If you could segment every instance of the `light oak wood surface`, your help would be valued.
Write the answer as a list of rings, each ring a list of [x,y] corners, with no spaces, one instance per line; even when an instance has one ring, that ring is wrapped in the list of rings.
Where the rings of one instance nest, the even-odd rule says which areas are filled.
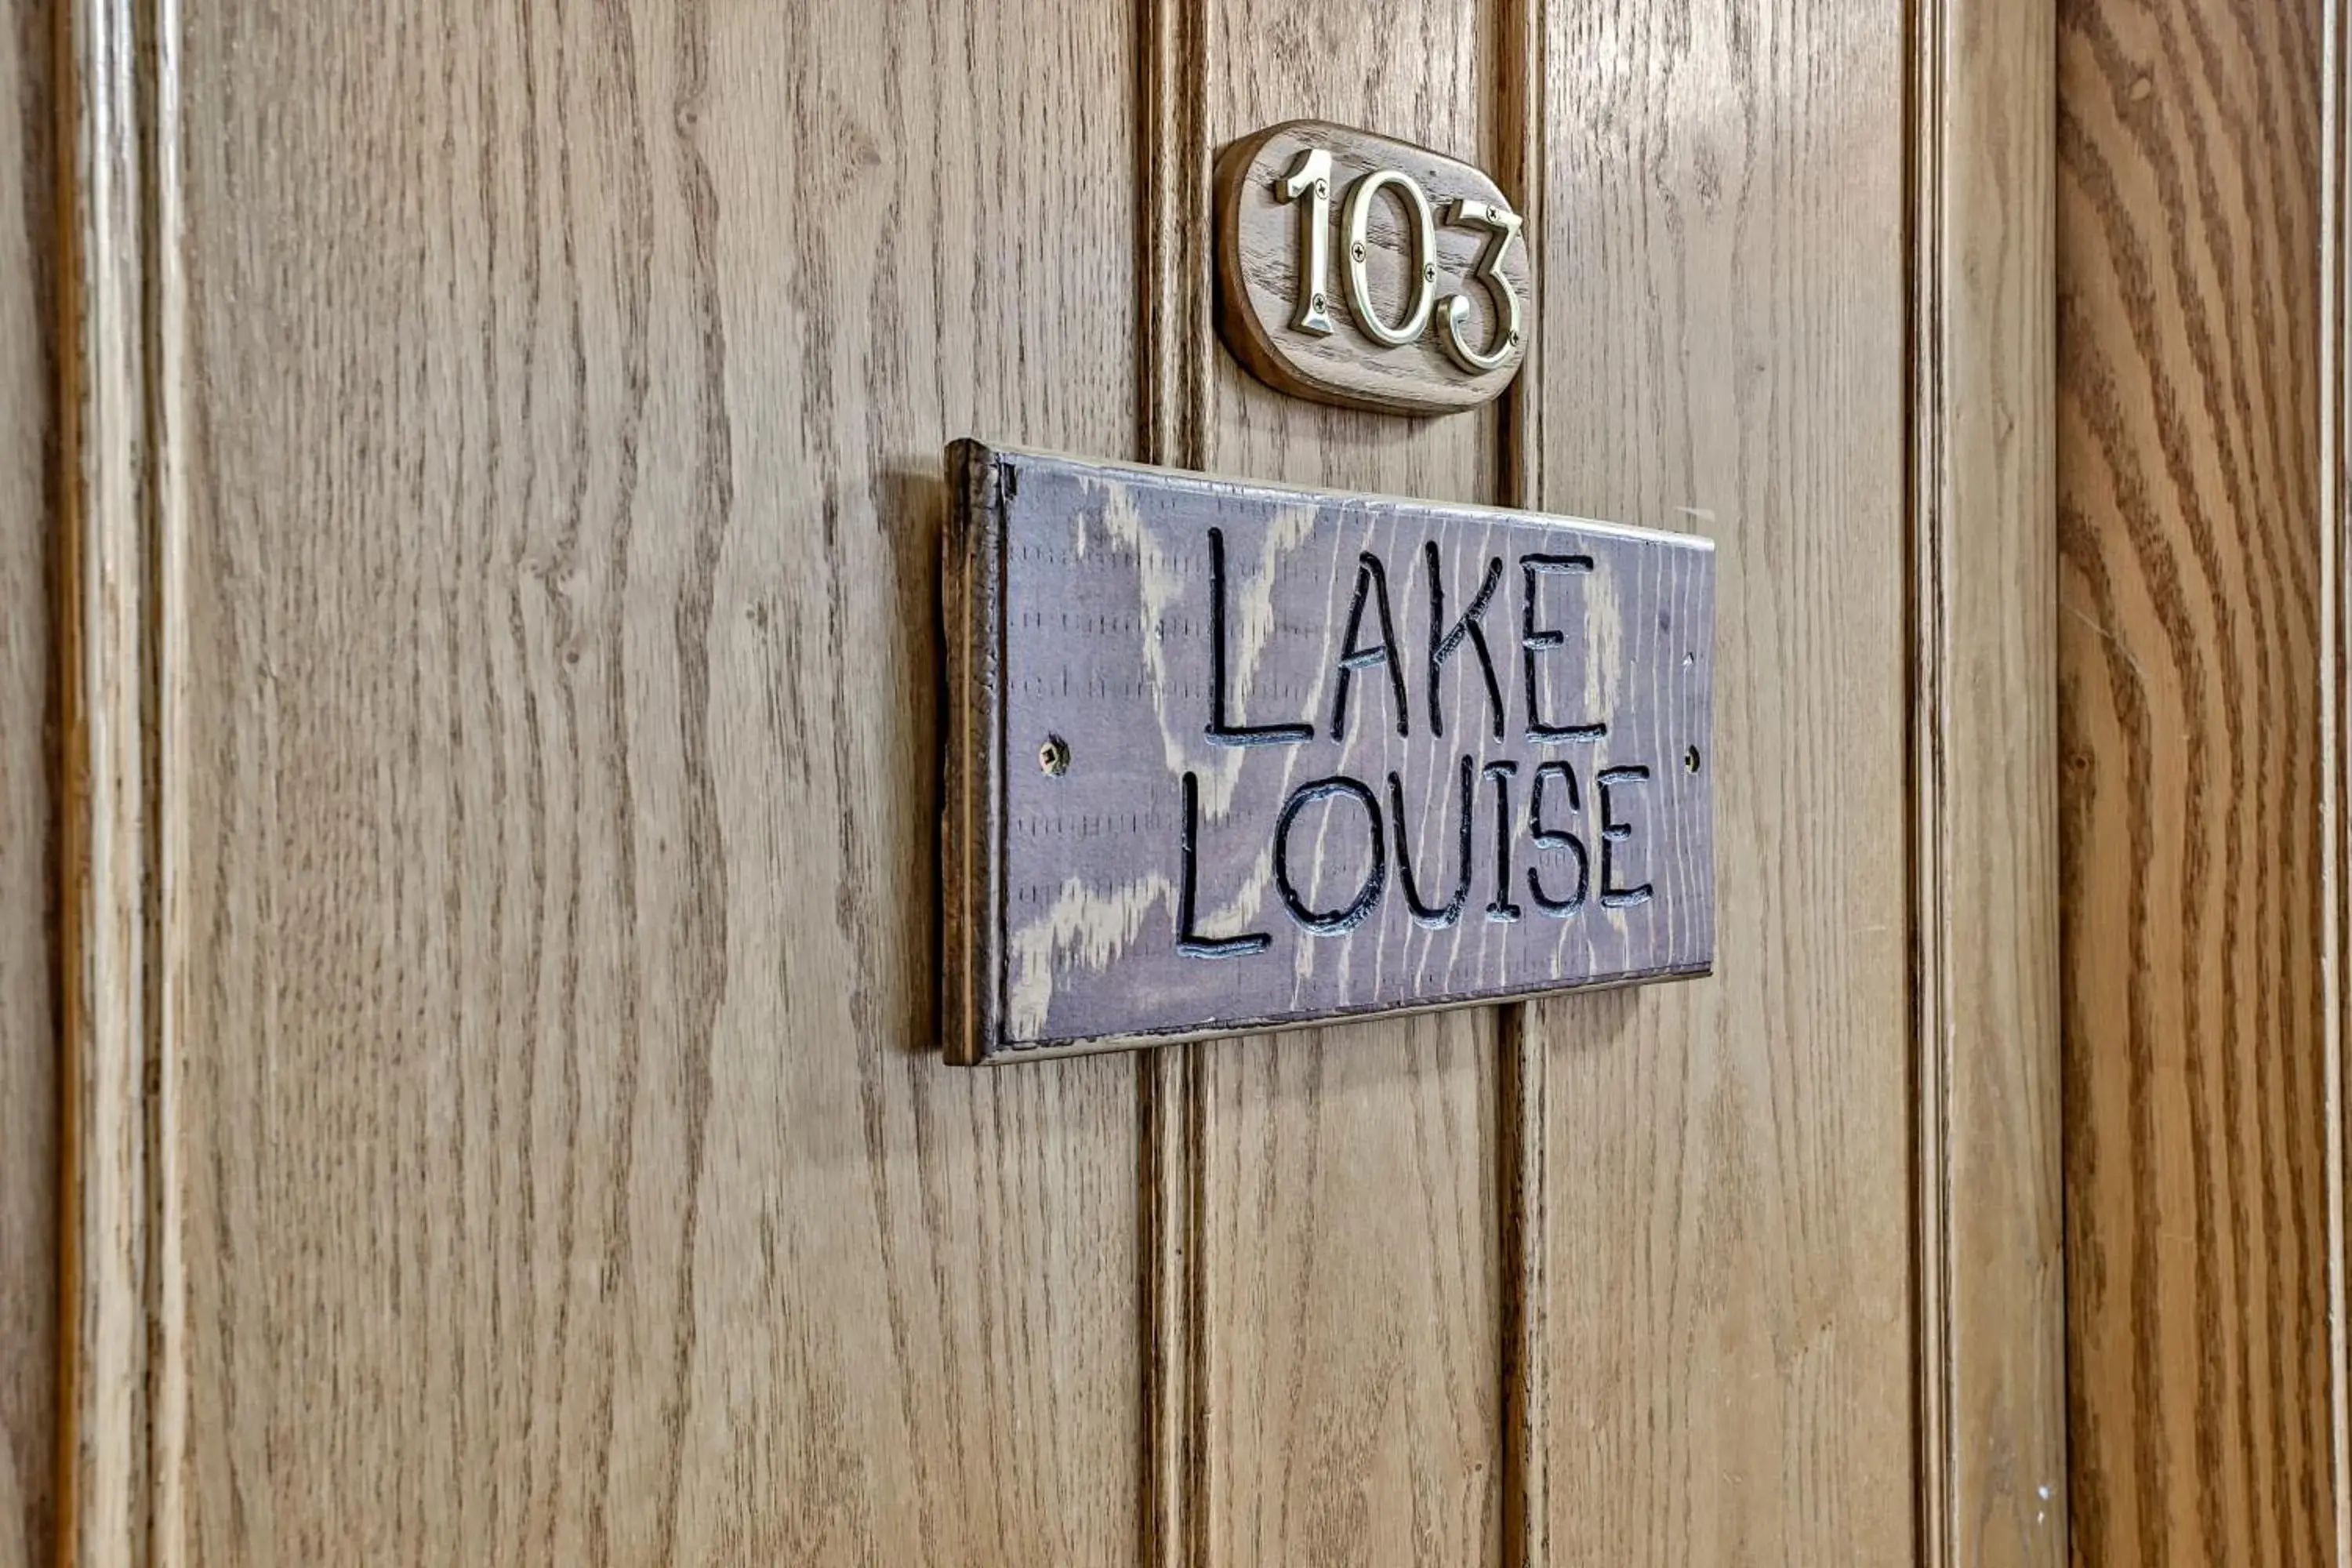
[[[1396,1563],[2052,1561],[2056,1536],[2023,1521],[2049,1455],[2046,1186],[2033,921],[2051,863],[2027,770],[2048,711],[2031,613],[2037,460],[1972,411],[2048,423],[2023,294],[2046,174],[1982,167],[2038,79],[1968,28],[2031,27],[1995,0],[1809,5],[1250,0],[723,7],[646,0],[574,12],[400,0],[363,13],[79,4],[77,105],[77,324],[68,619],[66,1048],[76,1091],[68,1476],[83,1561]],[[1718,977],[1670,995],[1467,1011],[967,1075],[937,1059],[940,448],[958,434],[1339,489],[1535,506],[1713,537],[1719,589],[1718,885],[1740,901]],[[1492,170],[1538,235],[1531,369],[1499,405],[1419,422],[1301,404],[1249,378],[1213,335],[1209,161],[1235,136],[1303,115],[1400,134]],[[1918,71],[1967,98],[1922,163]],[[1907,200],[1943,195],[1979,238],[1938,247]],[[2018,749],[1979,769],[1961,757],[2008,704]],[[1936,1131],[1984,1113],[2000,1131],[1965,1159]],[[1927,918],[1943,889],[1984,900],[1979,926]],[[146,150],[152,205],[100,205]],[[1923,420],[1974,479],[1922,457]]]
[[[2164,6],[2065,0],[2059,6],[2059,424],[2069,1369],[2076,1563],[2311,1564],[2340,1552],[2344,1523],[2330,1438],[2330,1111],[2322,1058],[2318,458],[2320,3],[2199,0]]]
[[[1502,1522],[1499,1232],[1492,1185],[1496,1131],[1495,1015],[1469,1012],[1201,1047],[1205,1464],[1199,1508],[1210,1562],[1265,1565],[1309,1560],[1492,1562]],[[1206,5],[1207,47],[1181,67],[1202,100],[1212,147],[1285,120],[1311,117],[1401,135],[1458,157],[1474,157],[1486,142],[1498,79],[1489,40],[1500,8],[1392,1],[1370,10],[1308,0],[1213,0]],[[1458,500],[1496,500],[1496,410],[1419,421],[1314,405],[1275,393],[1221,354],[1203,419],[1202,467],[1241,477]]]
[[[61,1115],[59,1390],[57,1464],[59,1556],[76,1563],[132,1563],[144,1553],[154,1491],[152,1456],[159,1424],[152,1349],[152,1119],[170,1087],[155,1054],[155,977],[147,966],[159,882],[151,661],[160,620],[151,508],[155,405],[150,401],[149,153],[165,143],[142,137],[148,100],[126,6],[105,0],[68,0],[55,16],[61,166],[56,241],[58,462],[48,533],[55,568],[54,942]]]
[[[1721,961],[1714,979],[1648,993],[1548,1001],[1529,1010],[1549,1047],[1550,1547],[1555,1562],[1645,1564],[1912,1561],[1916,1539],[1910,1192],[1911,1126],[1905,668],[1884,654],[1906,640],[1904,21],[1898,6],[1698,5],[1681,14],[1634,0],[1594,0],[1551,11],[1543,282],[1540,504],[1717,540],[1721,674],[1717,735]]]
[[[1115,454],[1131,441],[1133,254],[1127,120],[1088,108],[1133,58],[1118,13],[988,4],[497,10],[438,5],[184,12],[189,658],[207,677],[182,692],[189,859],[177,1215],[188,1270],[164,1328],[189,1408],[178,1512],[159,1521],[163,1562],[1118,1563],[1132,1552],[1138,1481],[1132,1065],[1078,1061],[1006,1077],[944,1071],[932,1014],[935,591],[942,441],[964,429]]]
[[[2053,140],[2055,66],[2052,0],[1937,0],[1914,16],[1911,541],[1914,1016],[1921,1561],[1936,1567],[2056,1564],[2068,1543],[2059,1037],[2056,527],[2054,448]]]
[[[48,172],[52,145],[50,9],[37,4],[17,7],[14,26],[0,27],[0,1568],[31,1568],[51,1562],[55,1527],[59,1117],[47,894],[53,884],[48,731],[52,664],[48,507],[56,439],[54,343],[55,221]]]

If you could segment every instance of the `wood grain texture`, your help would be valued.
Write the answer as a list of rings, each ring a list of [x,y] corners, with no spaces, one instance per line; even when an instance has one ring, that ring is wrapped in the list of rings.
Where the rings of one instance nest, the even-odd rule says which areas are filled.
[[[1270,127],[1233,142],[1220,153],[1215,174],[1219,319],[1227,348],[1254,374],[1279,390],[1337,405],[1417,415],[1452,414],[1490,401],[1509,384],[1525,361],[1526,308],[1532,293],[1525,236],[1515,227],[1498,246],[1495,225],[1451,221],[1457,202],[1517,216],[1492,178],[1473,165],[1406,142],[1309,120]],[[1426,329],[1410,343],[1384,345],[1359,326],[1352,282],[1349,215],[1360,181],[1391,172],[1409,176],[1432,211],[1431,254],[1394,188],[1383,188],[1366,209],[1367,254],[1360,264],[1376,322],[1395,331],[1424,286],[1414,262],[1428,273]],[[1326,331],[1311,332],[1294,324],[1312,263],[1305,243],[1318,199],[1289,200],[1276,188],[1307,155],[1329,160],[1323,197],[1324,283],[1320,316]],[[1473,355],[1499,362],[1484,370],[1457,364],[1443,346],[1455,295],[1469,300],[1457,341]],[[1496,298],[1499,288],[1517,302],[1517,315]]]
[[[1911,463],[1915,980],[1920,1464],[1920,1561],[1934,1567],[2058,1564],[2066,1552],[2063,1195],[2060,1142],[2053,226],[2054,32],[2052,0],[1944,0],[1916,9]]]
[[[2352,1067],[2352,990],[2347,989],[2347,960],[2352,960],[2352,776],[2347,682],[2352,682],[2352,585],[2347,585],[2347,546],[2352,546],[2351,462],[2347,414],[2352,406],[2352,49],[2343,0],[2323,0],[2319,220],[2318,467],[2320,603],[2322,966],[2328,1257],[2330,1479],[2336,1568],[2352,1568],[2352,1325],[2347,1325],[2347,1073]]]
[[[1207,1403],[1205,1059],[1193,1047],[1181,1045],[1150,1054],[1137,1077],[1140,1142],[1139,1210],[1143,1273],[1138,1305],[1142,1331],[1144,1421],[1141,1429],[1144,1496],[1139,1529],[1140,1568],[1206,1568],[1210,1514],[1205,1499],[1210,1419]],[[1200,72],[1207,51],[1210,0],[1144,0],[1138,5],[1138,182],[1139,195],[1138,434],[1141,458],[1160,464],[1197,468],[1202,465],[1219,363],[1212,317],[1214,262],[1211,230],[1209,101]]]
[[[1196,1500],[1205,1561],[1218,1564],[1495,1561],[1502,1518],[1496,1018],[1487,1009],[1201,1047],[1202,1132],[1203,1469]],[[1498,77],[1492,8],[1391,0],[1367,6],[1324,0],[1212,0],[1196,78],[1212,147],[1291,118],[1317,118],[1409,138],[1457,158],[1477,158],[1487,144]],[[1495,406],[1426,422],[1320,406],[1279,395],[1221,356],[1209,398],[1202,465],[1237,477],[1453,500],[1496,500],[1498,426]]]
[[[1515,1002],[1498,1011],[1498,1244],[1501,1254],[1502,1511],[1500,1568],[1541,1568],[1551,1562],[1549,1498],[1552,1422],[1550,1360],[1550,1192],[1560,1165],[1549,1139],[1549,1046],[1528,1005]],[[1499,112],[1487,138],[1496,170],[1522,217],[1525,234],[1540,236],[1548,209],[1549,18],[1544,0],[1510,0],[1496,12],[1493,47],[1506,67],[1496,88]],[[1534,507],[1542,496],[1544,374],[1516,378],[1504,397],[1498,455],[1500,499],[1516,507]],[[1534,344],[1542,313],[1542,285],[1531,277],[1527,337]]]
[[[71,725],[75,813],[128,854],[72,880],[106,960],[68,972],[77,997],[123,997],[70,1058],[112,1121],[86,1146],[78,1358],[84,1557],[160,1562],[617,1561],[1255,1563],[1905,1561],[1933,1527],[1915,1506],[1909,1082],[1923,1029],[1905,983],[1921,689],[1900,650],[1937,623],[1952,736],[1974,735],[2017,672],[1962,617],[1918,622],[1906,528],[1901,6],[1172,0],[1111,14],[1045,1],[740,10],[658,0],[568,13],[396,0],[364,16],[142,7],[174,118],[157,124],[151,365],[139,365],[138,272],[99,272],[119,330],[77,346],[98,438],[75,442],[79,560],[64,657],[117,723]],[[1738,962],[1692,997],[1462,1012],[988,1076],[946,1073],[932,1055],[939,443],[960,430],[1330,488],[1532,504],[1708,534],[1736,568]],[[1307,113],[1395,131],[1495,169],[1528,215],[1552,210],[1538,366],[1503,406],[1423,424],[1286,401],[1217,355],[1208,314],[1209,150],[1257,126]],[[2011,520],[2032,458],[1954,421],[1975,484],[1950,497],[1953,606],[2022,558],[1963,519]],[[2033,1473],[2032,1435],[1954,1473],[1952,1542],[1981,1494],[1990,1557]],[[1952,1003],[1944,1039],[2032,1016],[2023,969]],[[1952,877],[1974,876],[1993,800],[1948,819]],[[160,709],[162,823],[146,820],[139,701]],[[1947,260],[2000,310],[2007,242]],[[2029,829],[1981,861],[1990,920],[2003,868],[2031,865]],[[158,919],[157,1017],[130,941]],[[91,62],[134,105],[131,48]],[[1949,1432],[1977,1431],[1956,1370]]]
[[[161,1562],[1121,1563],[1136,1547],[1135,1104],[1131,1062],[1058,1063],[1016,1076],[949,1074],[933,1055],[934,595],[943,440],[967,428],[1111,453],[1132,443],[1134,217],[1099,171],[1128,166],[1127,117],[1097,107],[1133,59],[1125,22],[1062,5],[494,7],[404,0],[362,11],[184,10],[186,321],[186,639],[182,794],[190,826],[176,1136],[185,1294],[164,1312],[188,1405],[181,1504],[158,1521]]]
[[[56,1512],[60,1123],[48,890],[55,883],[49,784],[51,462],[56,440],[54,141],[49,82],[58,18],[47,4],[16,6],[11,26],[0,26],[0,1568],[36,1568],[53,1560]]]
[[[2317,395],[2320,4],[2060,0],[2058,243],[2063,925],[2070,1403],[2076,1563],[2301,1564],[2325,1562],[2340,1536],[2330,1496],[2327,1147],[2320,1002]]]
[[[1718,970],[1707,982],[1531,1005],[1528,1023],[1549,1043],[1549,1551],[1555,1563],[1902,1563],[1916,1559],[1910,1168],[1912,1130],[1906,675],[1906,468],[1904,9],[1895,5],[1659,7],[1638,0],[1579,0],[1550,9],[1544,224],[1540,505],[1715,539],[1722,677],[1717,692]]]
[[[1706,542],[1521,512],[1256,484],[961,442],[950,454],[958,506],[942,563],[950,606],[946,932],[950,1059],[1000,1061],[1704,973],[1713,957],[1708,700],[1714,671],[1711,552]]]
[[[71,162],[58,234],[58,477],[55,616],[58,740],[53,797],[58,888],[55,930],[63,1144],[58,1497],[61,1555],[78,1563],[131,1563],[145,1551],[150,1515],[148,1287],[151,1237],[146,1091],[154,1049],[147,964],[153,831],[148,521],[151,502],[146,142],[152,109],[152,79],[142,78],[132,7],[117,0],[73,0],[59,19],[60,131]]]

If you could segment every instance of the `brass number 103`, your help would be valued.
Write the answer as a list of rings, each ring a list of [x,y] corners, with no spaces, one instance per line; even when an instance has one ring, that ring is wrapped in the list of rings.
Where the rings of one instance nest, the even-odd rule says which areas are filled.
[[[1496,319],[1490,340],[1482,349],[1468,341],[1472,302],[1462,290],[1438,297],[1437,214],[1422,184],[1402,170],[1383,167],[1357,178],[1346,191],[1341,216],[1347,247],[1343,278],[1349,312],[1364,335],[1387,349],[1407,346],[1421,337],[1435,315],[1444,353],[1462,370],[1475,374],[1496,370],[1507,362],[1522,342],[1521,302],[1502,265],[1520,230],[1521,217],[1498,202],[1457,197],[1444,209],[1445,226],[1481,231],[1486,237],[1472,275],[1494,301]],[[1328,150],[1314,146],[1302,150],[1273,186],[1276,200],[1299,205],[1298,294],[1289,324],[1297,331],[1318,337],[1331,334],[1328,237],[1333,161]],[[1370,220],[1373,203],[1386,192],[1402,206],[1408,256],[1406,308],[1393,321],[1383,319],[1370,296]]]
[[[1534,353],[1538,297],[1531,264],[1538,239],[1497,184],[1480,169],[1425,147],[1328,121],[1298,120],[1270,126],[1221,148],[1214,174],[1217,308],[1221,334],[1243,366],[1277,391],[1340,406],[1417,416],[1464,412],[1500,395]]]

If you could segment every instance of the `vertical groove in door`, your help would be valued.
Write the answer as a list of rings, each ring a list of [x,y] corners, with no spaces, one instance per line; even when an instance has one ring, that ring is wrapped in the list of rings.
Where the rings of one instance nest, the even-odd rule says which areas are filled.
[[[1203,437],[1212,397],[1211,246],[1204,66],[1210,44],[1206,0],[1141,0],[1137,91],[1139,113],[1141,294],[1139,303],[1144,353],[1139,357],[1139,422],[1144,460],[1180,467],[1198,467],[1204,458]]]
[[[1180,1044],[1146,1056],[1139,1078],[1142,1104],[1142,1255],[1146,1270],[1143,1405],[1146,1419],[1141,1560],[1147,1568],[1192,1568],[1202,1561],[1201,1521],[1205,1516],[1202,1407],[1200,1219],[1202,1204],[1201,1095],[1196,1047]]]
[[[1501,1244],[1504,1271],[1501,1371],[1505,1424],[1503,1437],[1502,1545],[1506,1568],[1544,1568],[1548,1562],[1548,1451],[1546,1315],[1549,1161],[1546,1042],[1542,1030],[1529,1027],[1526,1003],[1504,1005],[1498,1029],[1502,1139]]]
[[[1140,1149],[1139,1186],[1144,1427],[1140,1559],[1146,1568],[1194,1568],[1205,1560],[1202,1523],[1207,1518],[1202,1291],[1202,1089],[1198,1047],[1178,1044],[1139,1058]],[[1204,64],[1209,53],[1204,0],[1144,0],[1137,31],[1141,287],[1139,421],[1141,454],[1147,461],[1189,468],[1202,467],[1213,384],[1210,310],[1211,251]]]
[[[187,978],[185,886],[188,800],[184,787],[184,696],[193,664],[187,651],[185,437],[185,281],[182,253],[180,0],[143,0],[148,82],[148,410],[151,474],[149,700],[151,805],[148,960],[144,978],[149,1012],[144,1130],[147,1166],[146,1382],[148,1492],[144,1544],[149,1568],[180,1568],[188,1556],[183,1530],[187,1437],[186,1296],[183,1227],[179,1048]]]
[[[1503,1477],[1502,1546],[1506,1568],[1542,1568],[1549,1563],[1548,1262],[1549,1159],[1547,1043],[1544,1030],[1531,1026],[1527,1004],[1503,1006],[1498,1026],[1501,1172]],[[1493,48],[1496,113],[1488,137],[1500,184],[1521,215],[1524,234],[1540,234],[1546,165],[1545,78],[1548,30],[1542,0],[1513,0],[1500,9]],[[1498,500],[1508,507],[1540,508],[1543,500],[1541,416],[1543,364],[1525,366],[1504,401],[1499,444]],[[1540,342],[1543,272],[1538,268],[1531,279],[1528,337]]]
[[[1942,946],[1929,938],[1944,892],[1941,836],[1936,831],[1943,773],[1942,731],[1934,700],[1942,679],[1939,635],[1947,615],[1940,597],[1943,510],[1934,503],[1934,479],[1946,461],[1935,405],[1942,391],[1930,333],[1941,315],[1941,276],[1936,263],[1944,240],[1939,201],[1942,143],[1936,133],[1943,85],[1937,0],[1914,0],[1906,8],[1905,112],[1909,193],[1906,252],[1912,275],[1905,350],[1910,371],[1912,424],[1906,510],[1913,582],[1908,637],[1912,693],[1910,873],[1913,897],[1913,1176],[1916,1206],[1912,1250],[1916,1398],[1917,1560],[1923,1568],[1944,1568],[1952,1562],[1949,1277],[1950,1231],[1948,1066],[1944,1051],[1950,997]]]
[[[58,1055],[53,885],[58,873],[50,770],[61,674],[54,656],[58,616],[53,595],[64,541],[53,511],[64,483],[57,449],[57,363],[67,345],[54,311],[61,283],[57,229],[64,216],[56,174],[65,145],[57,135],[61,88],[53,38],[59,5],[31,0],[0,33],[0,866],[9,869],[0,879],[0,1563],[28,1565],[56,1561],[59,1219],[61,1058]]]

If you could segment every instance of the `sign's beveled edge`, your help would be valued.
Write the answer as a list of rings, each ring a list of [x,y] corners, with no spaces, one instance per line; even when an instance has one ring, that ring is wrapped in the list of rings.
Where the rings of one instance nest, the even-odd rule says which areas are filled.
[[[944,1058],[953,1065],[978,1065],[1005,1052],[1000,1031],[1002,900],[1002,705],[1003,464],[999,450],[967,437],[950,444],[946,454],[950,496],[950,514],[942,535],[940,598],[946,689],[942,703],[946,731],[938,851],[942,891],[940,1004]]]
[[[1211,496],[1304,497],[1455,516],[1487,516],[1511,526],[1552,525],[1663,548],[1686,550],[1707,559],[1709,637],[1713,633],[1712,539],[1526,510],[1218,477],[1192,470],[991,444],[962,437],[946,449],[951,493],[950,520],[943,534],[941,590],[948,725],[940,830],[943,1055],[950,1065],[984,1067],[1315,1027],[1373,1017],[1393,1017],[1712,975],[1717,929],[1710,915],[1707,957],[1697,962],[1577,981],[1334,1009],[1316,1015],[1224,1019],[1190,1028],[1010,1042],[1004,1035],[1004,741],[1003,595],[1009,531],[1006,515],[1023,463],[1048,463],[1114,477],[1124,475]],[[1708,885],[1713,886],[1713,771],[1707,776]],[[1709,696],[1705,745],[1712,751],[1713,703]]]
[[[1212,166],[1213,266],[1221,340],[1254,377],[1275,390],[1307,401],[1365,412],[1416,418],[1433,418],[1468,412],[1496,401],[1507,393],[1524,369],[1529,352],[1523,346],[1510,363],[1509,373],[1489,387],[1477,381],[1461,384],[1459,396],[1393,399],[1337,386],[1311,374],[1275,339],[1254,302],[1242,270],[1239,224],[1246,176],[1265,144],[1279,136],[1309,129],[1338,133],[1341,137],[1383,142],[1466,172],[1498,200],[1518,210],[1497,180],[1473,163],[1418,142],[1309,116],[1290,119],[1258,129],[1218,150]],[[1526,275],[1531,316],[1535,284],[1529,242],[1524,237],[1514,265]]]
[[[1138,1050],[1255,1035],[1283,1034],[1377,1019],[1400,1018],[1479,1006],[1535,1002],[1549,998],[1619,990],[1672,980],[1707,978],[1716,972],[1712,955],[1704,961],[1570,983],[1446,995],[1403,1004],[1379,1004],[1339,1009],[1308,1016],[1287,1016],[1221,1021],[1202,1027],[1089,1037],[1054,1037],[1027,1044],[998,1044],[992,1052],[965,1065],[991,1067],[1076,1056]]]
[[[1701,534],[1669,531],[1580,516],[1470,501],[1443,500],[1219,475],[1200,470],[1091,457],[1047,448],[997,446],[967,437],[957,441],[952,448],[972,447],[989,462],[1017,467],[1024,462],[1065,465],[1111,477],[1136,476],[1149,482],[1194,489],[1216,497],[1262,495],[1348,504],[1364,504],[1489,519],[1507,525],[1543,524],[1562,527],[1641,544],[1687,550],[1712,555],[1717,548],[1714,540]]]

